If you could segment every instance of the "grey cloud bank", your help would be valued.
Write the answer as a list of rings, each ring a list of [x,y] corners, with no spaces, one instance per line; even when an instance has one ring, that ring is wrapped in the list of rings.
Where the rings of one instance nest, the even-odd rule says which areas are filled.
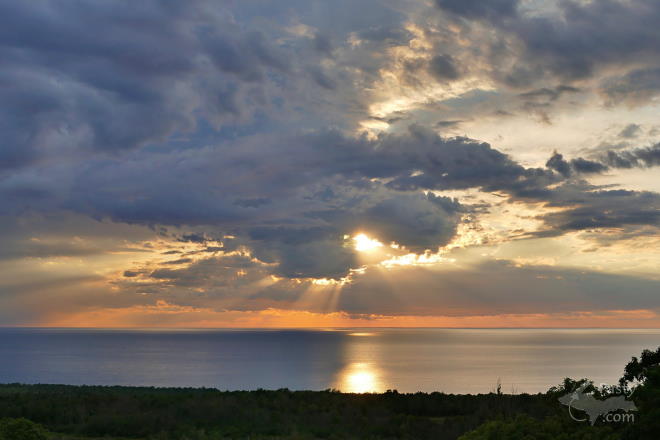
[[[194,1],[183,3],[153,0],[130,3],[43,0],[32,2],[0,1],[0,209],[1,264],[62,259],[107,258],[121,252],[130,253],[151,236],[181,245],[155,264],[136,259],[113,271],[111,285],[136,295],[133,303],[143,304],[147,295],[166,294],[180,302],[204,306],[204,297],[218,307],[252,310],[290,305],[302,294],[290,282],[310,283],[310,278],[341,280],[366,266],[349,237],[363,231],[387,246],[393,243],[416,255],[429,255],[462,239],[464,231],[503,206],[514,212],[523,205],[537,210],[524,219],[537,225],[516,233],[523,238],[548,238],[603,229],[627,230],[620,241],[634,239],[636,228],[660,227],[660,195],[653,191],[589,183],[615,170],[634,172],[660,166],[660,148],[654,143],[573,156],[539,150],[537,162],[521,158],[495,143],[449,134],[515,115],[551,125],[563,109],[593,106],[634,109],[650,105],[660,89],[659,3],[649,0],[583,2],[561,1],[546,9],[518,0],[406,2],[245,1]],[[574,268],[560,267],[555,274],[574,281],[567,290],[560,281],[538,281],[537,275],[557,280],[552,269],[535,267],[528,269],[492,262],[444,272],[402,267],[397,274],[411,286],[389,288],[373,266],[347,287],[336,306],[351,313],[442,313],[565,311],[595,304],[611,309],[656,308],[656,280],[591,270],[581,279]],[[29,284],[3,287],[7,310],[17,310]],[[639,121],[623,121],[618,138],[635,143],[642,134]],[[633,284],[640,293],[628,304],[617,298],[614,290]],[[80,232],[80,221],[65,225],[71,216],[92,221],[89,233]],[[440,279],[455,286],[436,295],[431,287]],[[269,276],[285,279],[265,289],[254,286]],[[501,204],[465,197],[470,192],[501,199]],[[498,281],[493,291],[473,279],[478,275]],[[100,278],[75,275],[62,280],[95,282]],[[401,293],[417,283],[420,291],[406,300]],[[104,299],[109,305],[131,305],[130,299]],[[189,298],[192,292],[206,292],[201,299]],[[38,227],[24,227],[38,218]],[[551,297],[560,289],[566,297]]]

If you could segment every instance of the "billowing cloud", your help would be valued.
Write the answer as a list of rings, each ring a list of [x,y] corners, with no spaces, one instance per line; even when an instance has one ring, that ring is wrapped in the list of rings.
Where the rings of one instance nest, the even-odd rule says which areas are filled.
[[[659,193],[622,190],[606,190],[595,188],[586,191],[578,185],[566,185],[555,192],[551,205],[565,207],[566,209],[542,216],[544,220],[557,235],[568,230],[581,230],[599,228],[618,228],[628,225],[645,225],[660,226],[660,197]]]
[[[471,19],[499,19],[505,17],[511,17],[517,15],[518,0],[496,0],[489,2],[481,2],[477,0],[436,0],[435,3],[439,8],[457,15]]]
[[[429,66],[430,71],[433,76],[440,80],[454,80],[460,78],[460,73],[453,60],[450,55],[437,55],[431,59]]]
[[[460,316],[555,313],[658,310],[652,262],[638,272],[616,267],[638,251],[639,239],[657,239],[660,228],[660,191],[653,173],[660,164],[660,133],[656,128],[660,5],[652,0],[560,1],[411,1],[368,0],[364,2],[304,0],[234,2],[197,0],[183,4],[152,0],[136,5],[49,0],[0,4],[0,241],[0,270],[13,276],[0,284],[0,323],[67,322],[67,309],[79,319],[86,313],[169,315],[259,313],[272,310],[366,319],[372,316]],[[522,250],[530,240],[539,240],[534,262],[495,257],[503,246]],[[552,268],[559,258],[551,250],[560,242],[572,244],[570,262]],[[617,294],[628,286],[638,292],[627,302]],[[357,236],[374,246],[359,250]],[[597,262],[587,255],[603,252]],[[39,311],[41,298],[51,301]]]

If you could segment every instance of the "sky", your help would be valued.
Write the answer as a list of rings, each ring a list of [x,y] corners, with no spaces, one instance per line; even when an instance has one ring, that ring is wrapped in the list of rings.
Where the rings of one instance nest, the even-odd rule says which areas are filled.
[[[107,1],[41,0],[0,2],[0,326],[125,327],[360,327],[383,326],[506,327],[660,327],[660,2],[653,0],[363,0]]]

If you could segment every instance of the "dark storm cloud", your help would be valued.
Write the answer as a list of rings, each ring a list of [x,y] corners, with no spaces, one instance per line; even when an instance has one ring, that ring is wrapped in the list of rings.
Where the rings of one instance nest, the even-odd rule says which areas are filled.
[[[524,167],[488,144],[461,137],[451,138],[444,138],[422,126],[414,125],[409,128],[409,134],[396,136],[383,136],[374,143],[371,163],[383,162],[390,165],[379,168],[380,172],[376,173],[369,167],[362,170],[365,175],[372,177],[387,177],[393,179],[386,185],[397,190],[432,189],[442,190],[453,189],[480,188],[485,191],[503,191],[523,197],[526,193],[536,191],[556,181],[557,177],[545,169]]]
[[[288,242],[282,242],[275,239],[254,244],[255,256],[266,261],[272,260],[278,263],[275,273],[281,276],[293,278],[303,277],[324,278],[340,278],[346,276],[351,268],[359,267],[355,253],[349,243],[343,243],[341,236],[335,236],[325,240],[318,240],[294,243]]]
[[[626,151],[609,151],[592,161],[580,157],[567,161],[557,152],[547,161],[546,166],[569,180],[545,193],[539,200],[546,202],[548,206],[565,208],[563,210],[541,216],[547,228],[539,233],[545,236],[560,235],[568,231],[587,230],[602,228],[620,228],[639,225],[660,226],[660,194],[648,191],[607,190],[580,180],[574,180],[582,174],[601,173],[611,169],[645,168],[660,165],[660,146],[656,145],[651,147],[634,149]]]
[[[173,132],[193,130],[200,115],[216,122],[225,116],[240,117],[248,100],[236,98],[244,88],[243,84],[263,81],[266,70],[284,73],[289,69],[288,56],[277,48],[261,33],[243,31],[223,14],[220,5],[199,1],[183,4],[154,0],[142,2],[138,5],[109,2],[93,3],[65,0],[37,2],[1,2],[0,7],[0,55],[3,61],[0,71],[0,126],[3,136],[0,152],[0,167],[7,169],[23,166],[45,155],[77,154],[76,150],[116,151],[133,149],[151,142],[163,141]]]
[[[216,241],[216,240],[208,236],[204,233],[195,232],[193,233],[184,234],[178,237],[178,241],[182,242],[197,243],[205,243],[209,241]]]
[[[324,71],[317,67],[312,67],[314,68],[310,68],[310,74],[316,84],[328,90],[335,90],[337,87],[337,83],[324,72]]]
[[[344,241],[342,232],[329,225],[311,227],[253,227],[248,232],[249,245],[253,250],[255,257],[264,262],[278,264],[276,271],[278,275],[289,277],[341,277],[347,274],[350,268],[356,266],[356,261],[354,253]]]
[[[435,0],[436,6],[444,10],[469,19],[486,19],[495,20],[508,17],[512,17],[517,15],[518,0],[492,0],[488,1],[474,0]]]
[[[334,49],[331,39],[327,36],[320,33],[316,33],[313,40],[314,49],[320,53],[327,57],[332,57],[332,53]]]
[[[269,137],[267,144],[258,136],[215,149],[173,152],[156,156],[134,153],[134,160],[93,162],[78,171],[65,206],[78,212],[122,222],[155,225],[206,225],[232,232],[252,230],[250,239],[274,260],[294,251],[299,246],[277,229],[274,235],[259,235],[258,225],[285,228],[287,234],[306,236],[306,241],[332,242],[336,250],[330,252],[342,261],[331,273],[352,264],[341,249],[340,236],[357,228],[370,228],[382,235],[383,240],[394,241],[417,250],[446,244],[453,234],[460,206],[454,202],[444,205],[445,200],[404,194],[409,191],[477,188],[505,193],[515,200],[546,201],[558,204],[591,203],[593,196],[590,189],[549,188],[576,173],[601,172],[609,166],[657,165],[657,147],[609,154],[609,163],[578,158],[567,161],[558,152],[548,162],[547,169],[525,168],[489,145],[462,138],[443,138],[421,126],[411,126],[407,134],[382,135],[376,139],[347,137],[333,130],[279,138]],[[321,227],[323,232],[309,237],[310,230],[300,231],[310,227]],[[644,202],[628,195],[626,206]],[[634,221],[631,215],[623,215],[622,221]],[[633,222],[641,223],[644,216]]]
[[[561,85],[554,88],[545,88],[537,89],[520,94],[519,96],[524,99],[538,102],[549,101],[555,101],[560,98],[563,94],[568,93],[575,93],[580,91],[580,89],[574,87],[563,85]]]
[[[516,0],[502,0],[492,1],[436,0],[435,4],[447,17],[461,17],[467,30],[460,34],[459,40],[474,39],[472,57],[486,55],[482,74],[495,79],[504,85],[518,89],[541,86],[538,92],[549,101],[556,99],[555,87],[559,84],[569,88],[580,82],[594,79],[595,88],[600,89],[607,102],[614,104],[625,102],[635,104],[646,102],[660,91],[660,67],[657,61],[660,54],[660,33],[657,24],[660,19],[660,3],[653,0],[607,0],[586,2],[573,0],[550,2],[546,11],[536,5]],[[479,40],[478,27],[490,27],[487,39]],[[461,48],[461,41],[448,42],[444,39],[438,46],[450,44]],[[475,26],[473,33],[469,31],[471,24]],[[531,97],[536,92],[528,92]]]
[[[593,160],[578,157],[569,161],[565,159],[562,154],[555,152],[546,163],[546,167],[555,171],[565,177],[570,177],[576,173],[580,174],[601,173],[611,169],[651,168],[650,167],[660,166],[660,143],[652,146],[638,148],[627,150],[610,150],[605,153],[595,156]],[[623,130],[623,134],[630,133],[636,133],[640,129],[636,124],[631,124]]]
[[[660,165],[660,144],[626,151],[608,151],[602,160],[608,165],[614,168],[642,168],[658,166]]]
[[[566,209],[548,214],[541,217],[553,235],[560,235],[567,231],[587,230],[601,228],[619,228],[630,225],[643,225],[660,226],[660,194],[646,191],[614,190],[602,190],[595,188],[589,188],[579,184],[565,184],[554,191],[549,206],[562,207]]]
[[[206,227],[210,234],[200,232],[183,236],[180,240],[201,243],[222,235],[217,230],[237,235],[264,261],[280,263],[280,274],[290,276],[338,276],[354,266],[354,251],[345,247],[343,235],[361,229],[372,230],[376,237],[386,242],[394,241],[413,250],[434,249],[449,242],[454,236],[462,208],[457,201],[416,192],[423,189],[461,189],[478,187],[493,191],[503,191],[522,196],[544,191],[544,185],[557,180],[553,173],[540,169],[526,169],[488,145],[463,138],[443,138],[421,126],[411,126],[409,132],[398,135],[384,135],[376,139],[346,136],[333,130],[289,136],[253,136],[215,148],[164,152],[136,151],[119,158],[90,161],[69,170],[73,175],[72,183],[63,187],[56,172],[50,181],[42,175],[38,183],[63,194],[58,206],[97,218],[132,224]],[[39,200],[28,207],[37,210],[47,208]],[[30,174],[26,173],[25,186],[29,188]]]
[[[249,245],[254,251],[256,257],[265,262],[279,262],[277,274],[289,277],[340,277],[347,274],[348,270],[356,267],[357,261],[352,241],[344,239],[344,234],[353,234],[360,231],[365,231],[387,244],[394,241],[412,251],[421,252],[428,249],[433,250],[448,243],[455,235],[463,208],[456,200],[432,195],[391,193],[380,190],[376,195],[363,195],[359,201],[342,199],[333,201],[342,203],[334,209],[331,204],[320,211],[308,213],[308,217],[325,221],[325,226],[304,228],[296,227],[258,227],[249,230]]]
[[[561,217],[546,217],[544,222],[558,231],[621,224],[655,224],[656,219],[640,207],[651,199],[636,194],[598,196],[592,188],[557,186],[581,173],[597,173],[608,169],[657,165],[656,148],[613,153],[606,158],[566,160],[558,153],[542,168],[527,168],[491,145],[466,138],[445,138],[419,125],[374,136],[348,135],[371,104],[364,95],[387,65],[386,49],[408,44],[413,36],[404,26],[404,15],[369,1],[370,14],[355,14],[350,2],[316,2],[306,10],[304,2],[290,1],[305,26],[303,31],[289,31],[290,10],[266,1],[247,2],[231,10],[216,2],[193,1],[185,4],[152,0],[134,4],[68,1],[0,3],[0,129],[3,136],[0,153],[2,213],[18,216],[26,212],[67,211],[124,224],[192,228],[196,231],[169,235],[173,239],[207,246],[208,252],[230,251],[245,245],[258,259],[275,267],[267,272],[289,277],[342,277],[357,265],[354,249],[342,238],[363,228],[385,243],[393,241],[418,252],[450,243],[467,208],[455,200],[422,192],[475,188],[508,196],[513,201],[544,202],[572,208]],[[569,82],[585,76],[597,66],[651,53],[655,44],[644,41],[631,49],[628,38],[617,43],[594,25],[617,16],[615,36],[649,20],[611,0],[598,5],[562,3],[566,21],[522,15],[515,0],[499,0],[490,2],[438,0],[436,6],[456,16],[494,25],[503,33],[518,34],[524,48],[514,70],[540,77],[549,72],[558,82],[547,86],[520,82],[527,92],[511,95],[545,111],[545,106],[579,90]],[[424,56],[407,73],[430,73],[441,82],[461,79],[479,66],[467,63],[460,51],[433,49],[431,60]],[[183,273],[199,267],[182,256],[176,264],[190,264],[192,269],[164,267],[152,272],[154,279],[195,281]],[[601,215],[606,204],[600,200],[620,201],[620,213]],[[260,31],[239,19],[249,12],[259,18]],[[397,112],[379,119],[391,124],[413,116]],[[490,92],[476,92],[460,100],[485,100]],[[634,30],[636,37],[655,39],[654,30]],[[644,6],[653,17],[653,3],[633,0]],[[352,122],[328,130],[341,118]],[[454,126],[460,120],[446,120],[440,127]],[[607,47],[596,47],[579,59],[596,41]],[[225,233],[237,236],[236,240],[224,240]],[[269,19],[272,11],[281,21]]]
[[[570,164],[564,159],[562,154],[555,152],[551,158],[546,162],[546,167],[554,170],[564,176],[569,176],[572,170]]]
[[[355,218],[356,227],[362,227],[386,243],[391,242],[396,242],[415,252],[422,252],[428,249],[433,249],[446,244],[455,236],[461,210],[461,206],[457,201],[444,197],[437,197],[430,193],[428,195],[416,194],[397,195],[384,200],[367,209],[364,213]]]
[[[605,0],[593,2],[566,1],[559,3],[560,13],[559,17],[522,17],[513,24],[512,28],[526,47],[525,59],[530,67],[547,69],[560,78],[571,79],[585,78],[593,74],[595,70],[599,66],[635,60],[643,61],[645,57],[658,56],[660,33],[655,24],[660,17],[660,4],[651,0],[637,0],[627,1]],[[612,26],[603,26],[603,23],[612,23]]]
[[[645,104],[660,92],[660,68],[654,67],[633,70],[623,76],[606,79],[603,83],[601,89],[609,104],[615,104],[624,103],[630,105],[634,105]]]
[[[594,173],[600,173],[607,170],[608,166],[600,162],[581,158],[576,158],[569,161],[565,160],[562,154],[555,152],[551,158],[546,163],[546,167],[547,167],[556,171],[565,177],[569,177],[575,173],[587,174]]]
[[[607,166],[599,162],[586,159],[582,158],[576,158],[571,160],[571,165],[574,170],[578,173],[583,173],[587,174],[592,173],[599,173],[603,172],[607,170]]]
[[[257,81],[263,79],[263,66],[271,67],[281,71],[287,71],[289,66],[286,56],[282,53],[278,53],[267,41],[263,34],[258,32],[254,32],[236,38],[228,34],[217,34],[203,35],[202,42],[208,54],[214,63],[221,71],[233,74],[248,81]]]
[[[444,120],[436,122],[435,127],[440,128],[451,128],[456,127],[465,121],[459,120]]]
[[[246,208],[250,208],[248,207],[256,208],[265,204],[272,203],[272,200],[267,198],[262,198],[256,197],[258,198],[239,199],[235,200],[234,204]]]
[[[478,188],[484,191],[505,193],[512,199],[573,207],[562,218],[549,216],[543,220],[556,232],[628,224],[656,224],[656,218],[642,206],[650,200],[627,193],[612,201],[604,196],[599,198],[589,187],[553,186],[580,173],[601,172],[612,164],[579,158],[567,161],[558,152],[548,161],[547,168],[526,168],[487,144],[464,138],[444,138],[421,126],[412,125],[406,133],[381,135],[375,138],[347,136],[334,129],[287,136],[249,136],[211,148],[163,152],[137,151],[120,158],[90,161],[70,171],[73,175],[72,184],[62,188],[57,172],[50,183],[45,175],[40,177],[40,184],[62,193],[60,206],[99,219],[107,218],[122,223],[153,225],[196,226],[239,236],[237,242],[249,246],[261,261],[279,264],[278,274],[291,277],[339,277],[355,266],[355,252],[344,244],[342,235],[365,229],[384,242],[393,241],[419,252],[447,244],[453,238],[464,207],[450,199],[419,195],[418,191]],[[656,147],[615,153],[619,167],[629,164],[656,165]],[[215,233],[186,236],[183,240],[201,242],[224,234]],[[607,210],[607,203],[613,203],[620,213],[599,215]],[[39,209],[44,205],[39,198],[30,208]],[[25,188],[29,189],[30,176],[23,178]]]
[[[409,40],[412,36],[409,31],[401,27],[392,25],[388,26],[378,25],[380,26],[373,26],[367,29],[362,30],[357,33],[357,36],[362,40],[381,42],[385,42],[389,44],[398,45]]]
[[[547,170],[525,168],[489,145],[463,138],[443,138],[421,126],[411,126],[408,133],[387,135],[371,140],[364,137],[350,137],[333,130],[290,136],[255,136],[217,148],[191,151],[177,151],[155,155],[138,152],[124,160],[93,162],[78,170],[69,207],[97,216],[106,216],[123,222],[171,225],[188,224],[229,224],[267,213],[290,215],[300,207],[281,205],[296,200],[311,210],[324,204],[323,199],[301,197],[301,190],[315,187],[326,181],[334,186],[340,182],[359,191],[373,192],[369,187],[380,188],[372,179],[386,179],[388,187],[395,190],[483,188],[490,191],[525,192],[557,181],[557,177]],[[278,200],[279,203],[261,203],[267,200]]]
[[[432,58],[429,63],[429,71],[435,78],[442,81],[455,80],[459,78],[460,74],[453,58],[449,55],[444,54],[442,55],[438,55]]]

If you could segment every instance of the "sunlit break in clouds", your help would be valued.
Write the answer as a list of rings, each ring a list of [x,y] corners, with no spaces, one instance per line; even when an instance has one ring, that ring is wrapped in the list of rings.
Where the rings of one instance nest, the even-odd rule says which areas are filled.
[[[578,1],[374,0],[191,1],[91,2],[47,1],[0,1],[0,307],[0,326],[205,327],[355,327],[359,326],[534,327],[660,327],[660,125],[657,119],[660,103],[660,3],[649,0]],[[377,372],[357,366],[340,379],[354,390],[378,389]]]
[[[362,233],[356,235],[353,239],[355,243],[355,250],[363,252],[367,252],[375,250],[383,246],[383,244],[376,240],[370,238],[364,234]]]

